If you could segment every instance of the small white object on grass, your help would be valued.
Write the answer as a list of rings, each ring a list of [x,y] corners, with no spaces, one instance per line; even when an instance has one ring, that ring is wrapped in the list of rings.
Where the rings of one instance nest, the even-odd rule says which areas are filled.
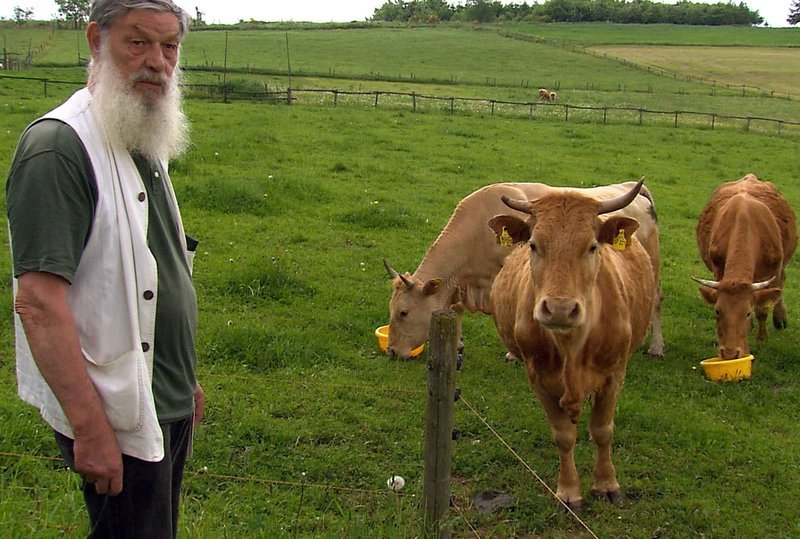
[[[387,485],[389,489],[395,492],[401,491],[405,484],[405,480],[401,476],[393,475],[387,480]]]

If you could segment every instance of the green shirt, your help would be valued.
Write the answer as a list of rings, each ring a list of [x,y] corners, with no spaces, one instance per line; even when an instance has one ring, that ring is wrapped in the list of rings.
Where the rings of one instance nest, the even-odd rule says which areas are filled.
[[[83,250],[91,233],[94,211],[98,199],[96,182],[92,165],[80,139],[71,127],[57,120],[43,120],[31,126],[23,135],[12,163],[7,184],[7,206],[15,276],[32,271],[44,271],[58,275],[71,282],[78,267]],[[153,389],[158,420],[166,423],[192,414],[195,385],[197,305],[194,287],[169,204],[164,181],[165,175],[159,164],[151,163],[141,156],[134,155],[134,161],[147,191],[149,208],[147,237],[150,250],[157,263],[158,289],[154,346]]]

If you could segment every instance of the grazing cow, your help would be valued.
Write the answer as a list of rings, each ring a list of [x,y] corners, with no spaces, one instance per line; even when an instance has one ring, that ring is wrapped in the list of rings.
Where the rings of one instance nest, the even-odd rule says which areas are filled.
[[[600,201],[577,192],[557,192],[532,200],[503,200],[510,208],[529,214],[526,221],[515,215],[499,215],[488,222],[500,242],[509,238],[518,246],[508,257],[493,286],[494,320],[502,341],[511,353],[522,358],[530,384],[546,411],[559,455],[558,498],[574,511],[579,511],[582,502],[580,482],[573,455],[577,434],[576,424],[583,404],[589,394],[593,396],[589,430],[596,447],[593,493],[621,505],[622,498],[611,457],[611,443],[617,398],[624,381],[628,359],[645,336],[656,293],[656,287],[649,256],[634,234],[638,221],[617,213],[603,220],[599,216],[622,208],[635,199],[642,182],[617,199]]]
[[[548,90],[544,88],[540,88],[538,91],[538,96],[541,101],[548,101],[549,99],[549,94]]]
[[[389,307],[390,315],[387,354],[392,357],[407,358],[412,350],[427,341],[431,315],[436,310],[452,308],[458,313],[457,332],[461,344],[461,315],[463,311],[493,313],[490,298],[491,286],[506,257],[514,249],[499,245],[485,223],[492,217],[509,209],[501,201],[502,195],[518,199],[532,199],[546,194],[565,191],[579,191],[599,199],[613,198],[628,191],[636,182],[626,182],[618,184],[582,189],[551,187],[541,183],[497,183],[486,186],[470,194],[459,203],[449,221],[414,273],[399,274],[385,261],[386,268],[393,280],[393,289]],[[654,278],[658,283],[660,258],[659,237],[654,205],[649,192],[644,187],[632,203],[620,211],[641,223],[636,235],[651,256]],[[661,357],[664,352],[659,299],[653,311],[651,343],[647,354]],[[518,213],[519,218],[528,217],[523,213]]]
[[[557,94],[555,91],[551,91],[549,94],[549,101],[552,102],[556,102],[557,100]]]
[[[770,305],[774,304],[772,321],[776,329],[784,329],[788,324],[787,312],[782,295],[786,267],[795,252],[797,244],[796,218],[792,208],[772,183],[760,181],[756,175],[748,174],[739,180],[722,184],[714,192],[700,216],[697,228],[697,242],[702,260],[714,276],[714,281],[692,278],[702,285],[700,292],[705,301],[715,306],[719,344],[718,354],[721,359],[733,359],[749,354],[747,335],[752,327],[751,314],[755,310],[757,322],[756,340],[761,341],[767,337],[766,320]]]

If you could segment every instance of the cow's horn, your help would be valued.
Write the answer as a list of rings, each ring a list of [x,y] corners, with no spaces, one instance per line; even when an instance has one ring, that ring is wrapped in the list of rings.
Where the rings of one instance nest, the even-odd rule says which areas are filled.
[[[399,277],[405,285],[409,288],[413,288],[413,283],[407,278],[403,275],[399,274],[396,270],[393,269],[386,259],[384,259],[383,262],[386,269],[392,279]]]
[[[391,278],[393,279],[399,276],[399,275],[397,271],[393,269],[386,259],[383,259],[383,264]]]
[[[703,286],[713,289],[718,289],[719,283],[720,282],[716,281],[701,279],[695,277],[691,277],[691,279]]]
[[[754,283],[751,286],[752,291],[757,291],[762,290],[769,287],[773,282],[776,278],[778,276],[773,276],[773,277],[765,281]]]
[[[603,214],[613,212],[625,207],[633,201],[638,194],[644,182],[645,177],[642,177],[633,188],[625,194],[613,199],[602,201],[598,214]]]
[[[506,195],[501,195],[501,199],[504,204],[513,209],[526,213],[531,214],[529,201],[523,200],[511,199]]]

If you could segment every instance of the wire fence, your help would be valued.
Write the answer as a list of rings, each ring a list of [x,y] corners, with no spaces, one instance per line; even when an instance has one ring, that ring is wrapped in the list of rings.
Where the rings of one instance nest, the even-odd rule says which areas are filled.
[[[210,480],[222,483],[230,483],[262,485],[271,492],[275,489],[294,489],[303,492],[308,489],[341,496],[354,495],[359,499],[359,504],[363,504],[365,498],[370,499],[396,498],[398,503],[404,498],[409,499],[416,505],[417,494],[412,492],[405,493],[393,490],[368,486],[339,485],[331,482],[316,482],[311,478],[294,481],[282,479],[275,479],[242,473],[242,469],[230,469],[230,462],[225,465],[208,462],[198,468],[187,469],[184,482]],[[459,390],[459,402],[465,405],[465,411],[473,415],[497,441],[543,489],[575,522],[579,526],[592,537],[597,537],[588,524],[558,499],[555,492],[534,469],[489,421],[475,405],[468,402],[464,393]],[[248,376],[213,373],[207,373],[204,378],[211,379],[218,375],[228,380],[232,378],[245,379],[254,386],[260,383],[287,383],[301,387],[317,389],[321,386],[337,389],[344,389],[355,391],[390,393],[396,395],[402,394],[423,400],[426,394],[424,389],[411,390],[404,388],[367,386],[355,384],[347,385],[305,380],[301,381],[263,377],[256,378]],[[479,538],[481,535],[473,521],[480,521],[474,508],[464,506],[472,503],[467,500],[457,500],[458,496],[454,496],[451,505],[469,530],[469,534]],[[60,457],[4,451],[0,451],[0,458],[11,460],[35,459],[52,463],[59,467],[65,466],[64,460]],[[38,486],[25,485],[19,487],[36,490]],[[546,458],[555,458],[554,451],[550,450]]]
[[[264,83],[263,89],[243,88],[222,84],[186,84],[185,88],[187,97],[225,101],[244,100],[291,105],[385,108],[423,113],[438,113],[471,115],[475,114],[529,120],[604,125],[623,125],[673,127],[688,127],[713,130],[726,129],[781,136],[800,136],[800,122],[753,116],[742,116],[693,111],[670,111],[631,107],[596,106],[534,101],[516,101],[479,98],[428,95],[414,92],[374,91],[349,91],[334,89],[289,88],[284,90],[272,90]],[[13,77],[0,75],[0,80],[36,82],[41,83],[44,96],[48,96],[54,85],[80,86],[86,83],[27,77]]]

